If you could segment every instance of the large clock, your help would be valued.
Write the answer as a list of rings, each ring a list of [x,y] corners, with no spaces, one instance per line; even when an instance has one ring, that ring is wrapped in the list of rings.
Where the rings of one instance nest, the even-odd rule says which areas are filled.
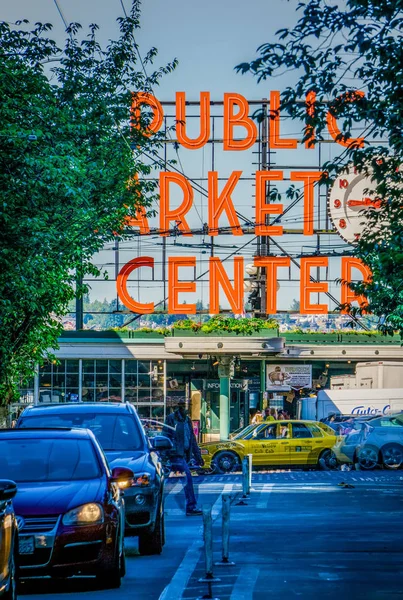
[[[377,209],[380,205],[380,200],[376,198],[375,192],[369,193],[363,191],[373,189],[376,185],[369,176],[356,172],[353,166],[352,166],[337,177],[329,193],[328,200],[328,209],[330,218],[335,228],[341,237],[348,243],[353,244],[357,242],[365,226],[366,218],[365,212],[369,209]]]

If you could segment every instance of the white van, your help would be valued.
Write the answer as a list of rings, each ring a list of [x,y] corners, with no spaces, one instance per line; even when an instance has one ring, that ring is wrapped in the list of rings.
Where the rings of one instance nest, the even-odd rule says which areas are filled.
[[[335,390],[323,390],[319,391],[316,397],[305,398],[301,398],[298,403],[298,419],[318,420],[327,417],[330,413],[360,415],[379,415],[391,413],[403,412],[403,388],[393,389],[357,389]]]

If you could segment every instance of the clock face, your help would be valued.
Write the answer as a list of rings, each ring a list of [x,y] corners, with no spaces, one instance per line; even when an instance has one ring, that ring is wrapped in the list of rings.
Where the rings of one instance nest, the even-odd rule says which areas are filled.
[[[328,207],[330,219],[340,236],[347,242],[351,244],[357,243],[365,226],[366,218],[365,212],[369,209],[377,209],[379,206],[379,201],[376,197],[375,193],[364,192],[364,190],[374,188],[376,184],[365,174],[356,173],[353,166],[337,177],[329,193],[328,200]]]

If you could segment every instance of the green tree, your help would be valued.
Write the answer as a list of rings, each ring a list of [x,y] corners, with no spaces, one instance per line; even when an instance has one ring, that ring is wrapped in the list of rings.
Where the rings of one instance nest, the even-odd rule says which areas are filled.
[[[87,274],[100,275],[91,262],[92,256],[117,235],[124,236],[125,215],[134,213],[140,205],[149,206],[155,197],[155,184],[141,177],[150,173],[151,161],[161,142],[159,135],[144,136],[144,129],[150,121],[150,112],[144,110],[137,127],[130,127],[130,109],[133,93],[151,91],[161,77],[175,67],[176,61],[154,71],[147,78],[146,73],[158,53],[152,47],[138,68],[139,56],[135,37],[140,17],[139,0],[133,0],[130,15],[119,20],[120,36],[102,49],[97,40],[97,25],[90,25],[89,35],[83,36],[78,23],[69,26],[64,47],[60,49],[50,36],[51,24],[37,24],[31,30],[26,20],[16,24],[0,23],[0,83],[1,105],[0,134],[0,178],[1,194],[0,213],[1,255],[0,290],[0,403],[7,403],[15,396],[19,381],[32,375],[35,364],[44,360],[49,350],[56,347],[61,327],[60,319],[76,293],[86,293],[85,285],[75,288],[75,280]]]
[[[250,72],[261,81],[289,69],[292,83],[282,94],[282,106],[290,116],[304,122],[304,141],[323,139],[327,111],[336,118],[340,129],[338,140],[348,145],[337,158],[325,164],[329,184],[345,166],[352,163],[358,172],[368,176],[373,180],[367,194],[377,201],[378,207],[366,209],[367,223],[353,253],[371,268],[373,276],[369,283],[350,285],[356,292],[366,294],[368,301],[368,310],[379,318],[383,332],[403,331],[403,217],[402,206],[403,172],[402,168],[403,148],[402,116],[403,112],[403,0],[347,0],[344,4],[334,1],[311,0],[299,3],[301,17],[293,28],[279,30],[275,41],[260,46],[257,57],[249,63],[240,64],[236,68],[243,73]],[[349,141],[355,137],[351,130],[357,121],[362,126],[365,137],[364,146]],[[352,313],[361,314],[362,310],[349,307]],[[313,92],[306,102],[302,101],[309,92]]]

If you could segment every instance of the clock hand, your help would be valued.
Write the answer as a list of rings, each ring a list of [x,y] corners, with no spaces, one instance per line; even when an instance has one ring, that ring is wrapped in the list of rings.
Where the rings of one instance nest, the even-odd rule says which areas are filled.
[[[361,206],[371,206],[375,208],[380,208],[381,204],[381,200],[379,199],[372,200],[371,198],[367,197],[366,197],[362,200],[351,200],[347,201],[347,205],[348,207]]]

